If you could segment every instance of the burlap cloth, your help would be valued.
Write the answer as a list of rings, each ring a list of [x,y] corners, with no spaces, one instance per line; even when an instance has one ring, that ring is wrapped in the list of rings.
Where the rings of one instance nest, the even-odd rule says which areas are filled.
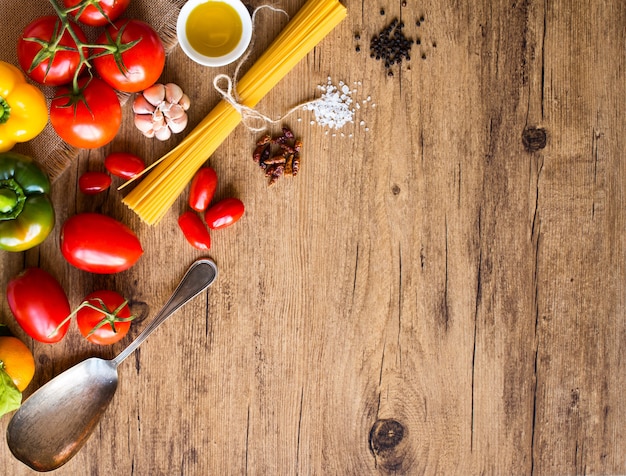
[[[17,59],[16,46],[18,38],[25,26],[37,17],[44,15],[53,15],[54,11],[49,0],[2,0],[0,8],[0,59],[20,67]],[[26,143],[16,145],[14,150],[32,156],[49,175],[53,181],[70,165],[72,160],[78,155],[78,150],[69,146],[59,138],[49,122],[45,129],[38,137]],[[159,34],[167,51],[171,51],[176,45],[176,22],[179,10],[186,0],[131,0],[129,7],[123,16],[143,20],[150,24]],[[94,40],[96,35],[103,29],[97,29],[83,28],[90,40]],[[49,101],[53,98],[54,89],[40,86]]]

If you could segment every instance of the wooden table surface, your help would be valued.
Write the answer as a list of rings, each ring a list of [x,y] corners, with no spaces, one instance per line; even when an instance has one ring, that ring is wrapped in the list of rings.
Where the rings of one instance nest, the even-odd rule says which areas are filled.
[[[146,225],[120,201],[126,192],[113,188],[100,196],[83,196],[76,184],[82,171],[103,169],[103,157],[113,150],[129,150],[153,162],[183,138],[184,134],[162,144],[138,135],[127,104],[122,131],[110,146],[82,153],[54,183],[52,195],[57,214],[56,231],[38,248],[19,254],[2,253],[2,286],[23,267],[40,266],[55,275],[66,289],[73,307],[94,289],[115,289],[127,295],[139,317],[127,339],[105,349],[85,342],[74,325],[63,342],[49,346],[32,341],[17,326],[3,298],[2,318],[34,350],[37,373],[25,396],[69,366],[91,355],[112,357],[146,326],[194,258],[209,255],[221,270],[214,285],[171,318],[120,369],[120,385],[111,406],[82,451],[55,474],[128,475],[605,474],[626,474],[625,245],[626,5],[618,1],[364,1],[346,0],[347,18],[259,104],[259,110],[276,118],[296,104],[320,95],[317,85],[342,81],[354,90],[355,122],[335,131],[312,123],[313,113],[301,110],[284,120],[303,141],[301,174],[270,187],[251,157],[258,134],[240,125],[207,161],[219,174],[218,198],[237,196],[247,205],[245,216],[235,226],[214,233],[210,253],[197,252],[185,242],[175,222],[186,206],[186,190],[158,226]],[[123,221],[137,233],[146,251],[136,266],[117,275],[91,275],[71,267],[59,254],[59,229],[66,218],[83,211],[99,211]],[[168,57],[162,80],[179,83],[192,99],[189,131],[219,100],[211,81],[217,72],[232,74],[235,68],[206,69],[189,61],[178,47]],[[421,42],[392,77],[369,53],[369,39],[396,17],[405,21],[404,34]],[[257,21],[254,58],[286,24],[281,14],[264,11]],[[33,473],[0,444],[0,474],[19,475]],[[284,0],[277,4],[293,15],[304,1]]]

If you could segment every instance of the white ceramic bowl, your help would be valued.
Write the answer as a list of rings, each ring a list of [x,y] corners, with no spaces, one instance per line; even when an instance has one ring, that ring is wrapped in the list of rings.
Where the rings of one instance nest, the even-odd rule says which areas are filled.
[[[189,58],[202,65],[216,67],[227,65],[235,61],[243,55],[250,43],[252,35],[252,23],[250,13],[244,4],[239,0],[188,0],[186,4],[181,8],[177,22],[177,36],[180,47]],[[234,8],[240,18],[242,25],[242,34],[239,42],[231,52],[222,56],[213,57],[204,55],[195,50],[191,45],[187,37],[186,30],[186,26],[189,16],[193,9],[199,5],[212,1],[224,3]]]

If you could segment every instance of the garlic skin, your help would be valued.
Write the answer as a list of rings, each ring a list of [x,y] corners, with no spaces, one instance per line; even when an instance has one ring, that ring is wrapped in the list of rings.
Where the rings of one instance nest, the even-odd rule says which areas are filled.
[[[170,138],[172,134],[181,133],[187,125],[188,121],[187,111],[190,106],[190,99],[179,86],[173,83],[162,84],[157,83],[136,95],[133,103],[134,121],[136,127],[144,136],[164,141]]]

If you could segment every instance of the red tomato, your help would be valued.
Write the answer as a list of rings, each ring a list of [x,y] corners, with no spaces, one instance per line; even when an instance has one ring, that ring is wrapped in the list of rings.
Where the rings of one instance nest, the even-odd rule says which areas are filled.
[[[70,306],[65,292],[57,280],[47,272],[39,268],[27,268],[9,281],[7,288],[7,300],[10,308],[18,324],[29,336],[38,341],[46,343],[54,343],[60,341],[66,334],[70,324],[69,320],[61,325],[70,313]]]
[[[204,212],[210,203],[214,195],[217,185],[217,175],[214,169],[207,167],[202,167],[195,175],[191,183],[188,203],[190,207],[198,212]]]
[[[59,88],[56,96],[52,101],[50,109],[50,122],[59,136],[70,145],[80,148],[98,148],[110,142],[116,135],[121,125],[122,113],[120,104],[116,93],[110,86],[100,79],[83,77],[79,79],[78,84],[82,91],[77,95],[73,95],[68,87]]]
[[[100,274],[110,274],[123,271],[134,265],[143,253],[140,241],[132,230],[120,222],[108,216],[96,213],[82,213],[69,218],[63,225],[60,238],[62,254],[70,264],[84,271]]]
[[[188,242],[194,247],[201,250],[208,250],[211,244],[211,240],[209,232],[199,215],[198,215],[193,211],[188,211],[179,216],[178,223],[180,228]]]
[[[57,44],[58,38],[62,25],[57,15],[38,17],[26,26],[18,40],[17,47],[18,60],[22,68],[31,79],[42,84],[57,86],[72,82],[80,63],[80,58],[77,45],[70,33],[66,29]],[[87,39],[83,31],[75,24],[71,22],[71,27],[81,42],[87,43]],[[86,58],[89,54],[88,48],[82,48]]]
[[[123,19],[110,26],[97,40],[97,44],[118,47],[118,51],[93,58],[92,63],[100,77],[117,90],[128,92],[139,92],[154,84],[159,78],[163,70],[165,62],[165,52],[160,37],[152,27],[146,23],[136,19]]]
[[[89,294],[76,312],[77,325],[82,335],[89,341],[95,344],[104,345],[112,344],[122,339],[128,332],[130,328],[131,322],[134,318],[131,314],[127,301],[119,294],[115,291],[101,290]]]
[[[107,173],[96,171],[86,171],[79,178],[79,188],[82,193],[90,195],[98,194],[108,189],[112,182],[111,178]]]
[[[244,205],[238,198],[226,198],[209,208],[205,213],[204,218],[209,228],[214,229],[224,228],[231,225],[240,219],[244,212]]]
[[[125,152],[115,152],[108,155],[104,160],[104,166],[111,174],[125,179],[131,179],[145,169],[145,163],[141,158],[133,154]]]
[[[66,9],[77,8],[71,12],[79,22],[92,26],[102,26],[114,21],[125,11],[131,0],[96,0],[90,3],[85,4],[84,0],[62,0]]]

